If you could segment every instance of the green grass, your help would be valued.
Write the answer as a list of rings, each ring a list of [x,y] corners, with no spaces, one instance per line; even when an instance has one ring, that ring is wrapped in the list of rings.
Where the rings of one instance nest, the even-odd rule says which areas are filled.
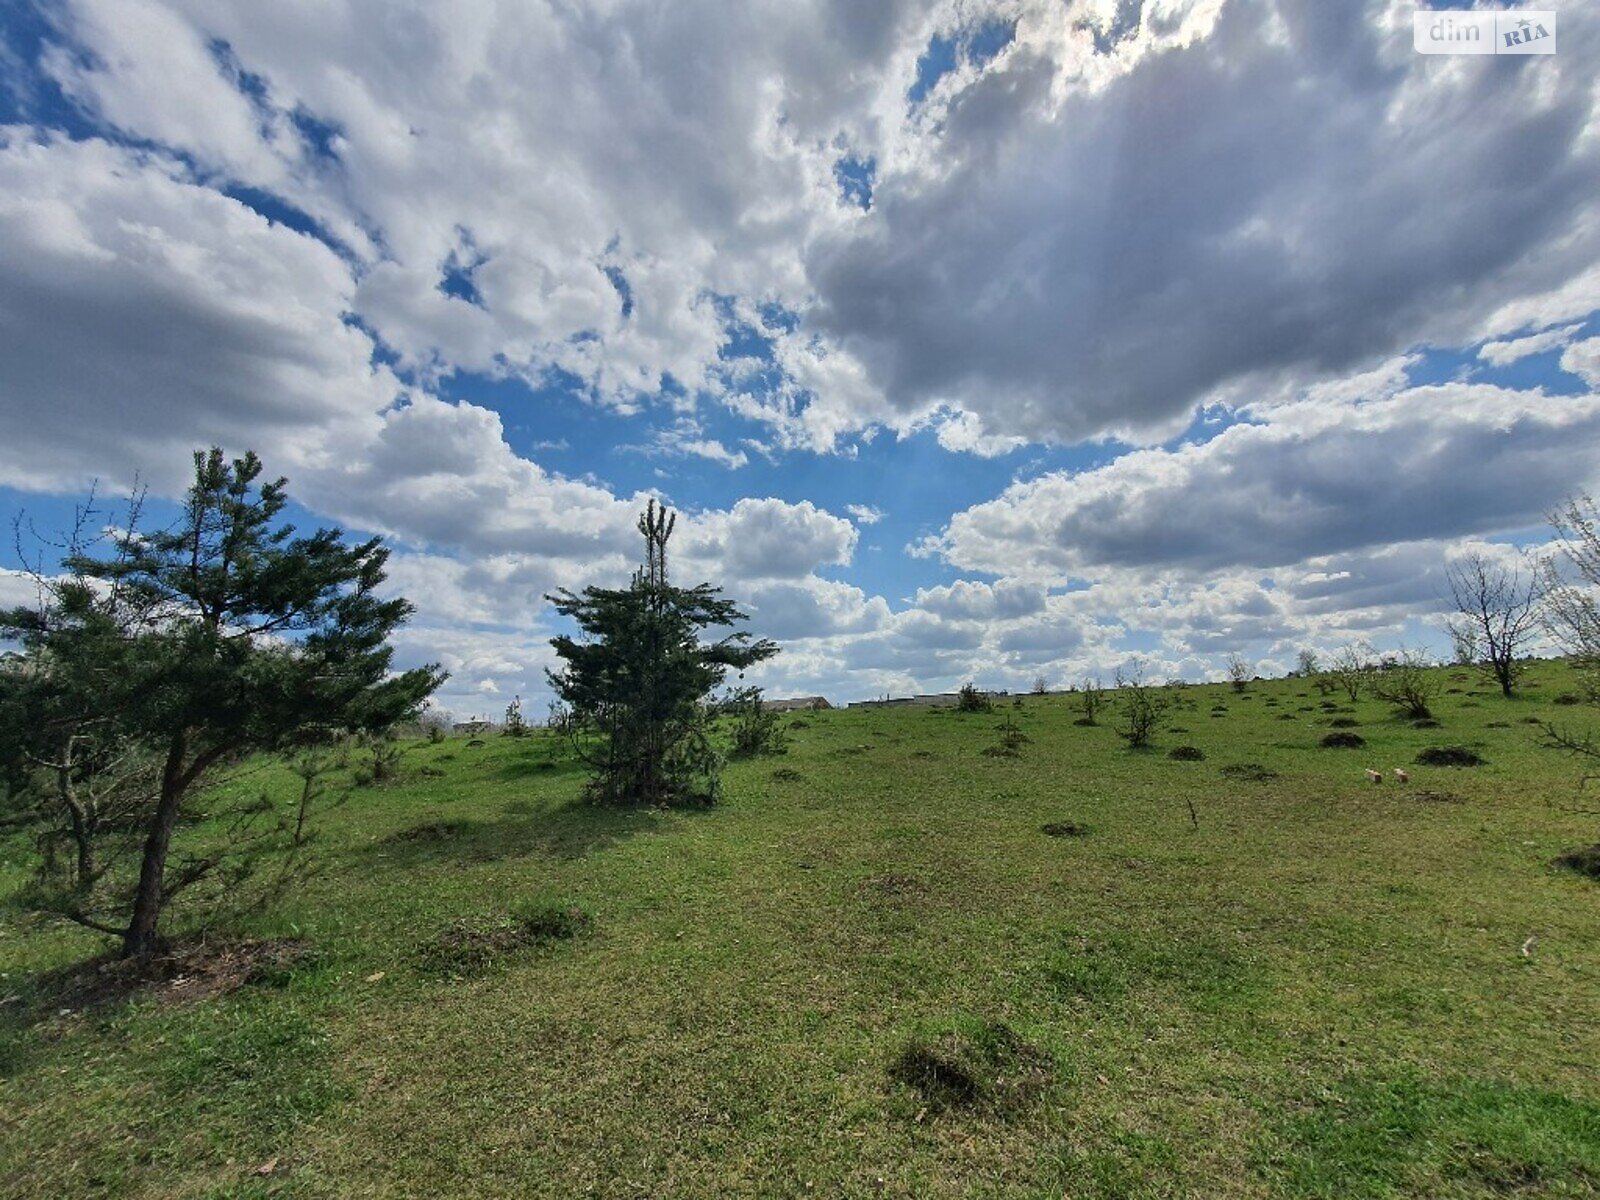
[[[575,805],[582,773],[545,737],[410,745],[405,783],[363,790],[322,819],[321,873],[241,933],[305,937],[315,955],[221,999],[61,1013],[34,1003],[40,974],[103,949],[102,940],[10,913],[1,925],[0,1035],[0,1195],[48,1197],[592,1196],[1160,1196],[1449,1197],[1600,1196],[1600,883],[1549,864],[1561,852],[1600,841],[1600,818],[1572,814],[1578,766],[1539,744],[1530,716],[1600,726],[1590,710],[1551,703],[1574,684],[1565,665],[1539,665],[1524,696],[1506,702],[1474,677],[1447,676],[1434,730],[1391,719],[1378,702],[1324,699],[1299,681],[1183,689],[1150,751],[1126,750],[1108,712],[1088,728],[1070,697],[1030,698],[987,715],[900,709],[806,714],[786,755],[731,764],[723,806],[702,812],[604,812]],[[26,882],[26,842],[0,843],[0,895]],[[1473,749],[1485,766],[1417,766],[1420,750],[1450,744]],[[986,755],[1009,716],[1027,737],[1016,757]],[[1319,747],[1339,717],[1356,720],[1362,749]],[[1203,761],[1168,759],[1179,744],[1201,748]],[[1088,833],[1048,837],[1042,827],[1068,823]]]

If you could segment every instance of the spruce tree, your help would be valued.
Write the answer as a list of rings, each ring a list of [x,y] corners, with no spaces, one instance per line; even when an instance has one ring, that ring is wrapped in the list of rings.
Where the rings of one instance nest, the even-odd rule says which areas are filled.
[[[652,500],[638,525],[647,542],[647,563],[624,589],[588,587],[578,594],[565,589],[547,597],[557,610],[577,623],[583,637],[559,636],[550,641],[565,667],[547,676],[571,716],[569,729],[592,771],[588,795],[598,803],[656,805],[715,801],[718,757],[707,737],[706,701],[731,669],[740,671],[779,652],[776,644],[741,631],[702,643],[702,630],[729,627],[748,618],[708,582],[689,588],[674,587],[667,578],[666,549],[676,518]]]

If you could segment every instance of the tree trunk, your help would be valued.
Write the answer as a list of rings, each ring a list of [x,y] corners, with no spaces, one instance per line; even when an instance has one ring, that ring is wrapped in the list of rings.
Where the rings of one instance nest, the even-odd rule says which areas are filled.
[[[60,798],[68,813],[76,850],[76,880],[79,887],[85,887],[94,877],[96,867],[93,840],[94,834],[88,814],[78,800],[71,779],[70,768],[57,768],[58,790]]]
[[[161,792],[144,847],[139,881],[132,916],[123,944],[123,957],[146,956],[160,947],[158,924],[165,900],[164,891],[165,865],[186,782],[183,769],[186,746],[184,735],[180,733],[173,738],[163,770]]]

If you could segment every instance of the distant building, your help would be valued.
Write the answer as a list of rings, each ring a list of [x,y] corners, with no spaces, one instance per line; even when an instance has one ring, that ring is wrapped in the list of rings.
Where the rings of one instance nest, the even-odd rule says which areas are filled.
[[[802,697],[764,701],[764,706],[769,709],[778,712],[827,710],[833,707],[826,698],[819,696]]]
[[[848,708],[917,706],[922,707],[952,707],[958,704],[960,695],[957,691],[948,693],[922,694],[906,697],[884,697],[879,699],[851,702],[847,706]],[[1006,690],[982,692],[989,700],[995,701],[1010,694]]]

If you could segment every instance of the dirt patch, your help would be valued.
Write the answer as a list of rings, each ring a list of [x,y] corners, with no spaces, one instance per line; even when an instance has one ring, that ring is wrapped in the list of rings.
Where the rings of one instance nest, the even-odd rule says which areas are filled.
[[[1263,782],[1278,778],[1278,773],[1258,763],[1228,764],[1221,768],[1221,774],[1227,779],[1250,782]]]
[[[398,831],[385,840],[392,843],[410,844],[415,843],[437,843],[455,839],[467,830],[468,826],[465,821],[442,821],[427,823]]]
[[[1360,723],[1356,719],[1349,717],[1338,717],[1329,721],[1328,724],[1331,729],[1351,729],[1358,728]]]
[[[1337,748],[1356,749],[1363,748],[1366,744],[1365,739],[1358,734],[1347,730],[1343,730],[1326,734],[1318,743],[1324,748]]]
[[[195,940],[176,943],[165,951],[142,959],[127,959],[106,955],[44,974],[39,980],[39,1005],[53,1009],[92,1009],[108,1007],[141,995],[165,1004],[181,1004],[228,994],[252,983],[280,983],[295,967],[310,963],[315,956],[308,942],[294,938],[271,939]]]
[[[446,975],[462,975],[480,973],[522,950],[587,936],[593,931],[593,916],[577,906],[551,905],[504,917],[486,920],[456,920],[417,948],[418,963],[425,970]]]
[[[1438,803],[1458,805],[1465,804],[1466,800],[1462,797],[1454,793],[1443,791],[1423,789],[1407,793],[1411,798],[1427,803]]]
[[[919,896],[927,893],[928,887],[922,880],[909,875],[893,872],[887,872],[867,879],[861,885],[863,891],[879,896],[895,898]]]
[[[916,759],[932,759],[936,757],[933,751],[923,749],[919,749],[911,753],[910,757]]]
[[[1600,843],[1587,847],[1566,852],[1553,860],[1553,865],[1579,873],[1600,881]]]
[[[1561,706],[1572,706],[1582,704],[1582,698],[1576,694],[1570,693],[1561,693],[1553,698],[1552,703]]]
[[[1434,766],[1473,767],[1485,764],[1485,760],[1469,748],[1462,746],[1427,747],[1418,754],[1415,761],[1419,764]]]
[[[1048,836],[1059,838],[1079,838],[1087,836],[1091,832],[1088,826],[1073,821],[1050,822],[1041,827],[1041,831]]]
[[[794,768],[790,767],[782,767],[772,772],[770,778],[780,782],[795,782],[803,779],[802,773]]]
[[[1092,727],[1098,723],[1092,718],[1086,717],[1081,717],[1074,720],[1073,725],[1081,727]]]
[[[1422,729],[1440,728],[1440,723],[1437,719],[1430,717],[1422,717],[1411,722],[1413,728]]]
[[[1173,748],[1168,753],[1167,758],[1182,761],[1203,761],[1205,757],[1204,752],[1197,747],[1186,745]]]
[[[1003,1118],[1023,1111],[1041,1096],[1054,1077],[1054,1061],[1048,1053],[1019,1036],[1004,1023],[964,1020],[914,1035],[889,1067],[891,1078],[914,1089],[927,1108],[939,1113],[955,1110],[984,1110]]]

